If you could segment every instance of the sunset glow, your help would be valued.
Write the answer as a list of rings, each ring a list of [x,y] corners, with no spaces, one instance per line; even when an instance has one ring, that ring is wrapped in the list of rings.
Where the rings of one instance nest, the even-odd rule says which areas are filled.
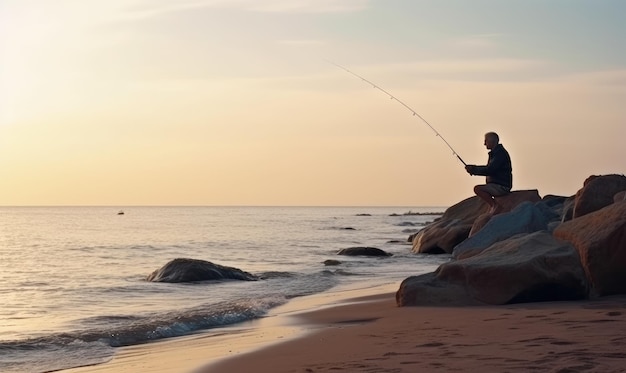
[[[484,132],[496,130],[513,159],[514,189],[539,189],[540,194],[573,195],[589,174],[626,173],[626,50],[624,46],[626,3],[619,1],[496,1],[318,0],[167,1],[163,0],[0,0],[0,172],[0,205],[392,205],[447,206],[471,195],[472,186],[483,179],[470,177],[442,141],[410,112],[367,84],[328,63],[326,59],[350,68],[403,100],[429,121],[468,163],[485,163],[487,156],[482,140]]]

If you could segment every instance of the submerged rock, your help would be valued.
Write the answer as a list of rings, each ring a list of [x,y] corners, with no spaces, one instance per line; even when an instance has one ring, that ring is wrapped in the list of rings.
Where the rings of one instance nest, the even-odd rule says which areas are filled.
[[[322,263],[326,266],[336,266],[341,264],[341,261],[329,259],[327,260],[326,260]]]
[[[214,263],[202,260],[182,258],[178,258],[169,262],[159,269],[154,271],[147,277],[147,281],[154,282],[166,282],[171,283],[190,282],[231,279],[235,280],[254,281],[258,280],[257,277],[249,273],[233,267],[222,266]]]
[[[384,256],[382,257],[392,256],[392,254],[386,252],[380,249],[372,247],[353,247],[349,248],[343,249],[337,253],[338,255],[357,256]]]

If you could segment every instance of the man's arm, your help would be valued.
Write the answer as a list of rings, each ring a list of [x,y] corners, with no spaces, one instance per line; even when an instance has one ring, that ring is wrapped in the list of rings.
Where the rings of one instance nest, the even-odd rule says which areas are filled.
[[[495,174],[506,165],[508,161],[506,155],[506,153],[502,152],[498,152],[493,154],[487,165],[483,166],[473,166],[471,174],[476,175],[487,176],[491,176]]]

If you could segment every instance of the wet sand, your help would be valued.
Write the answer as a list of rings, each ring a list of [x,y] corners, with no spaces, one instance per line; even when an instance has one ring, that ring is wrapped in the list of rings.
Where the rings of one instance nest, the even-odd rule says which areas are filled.
[[[208,333],[180,339],[125,348],[108,364],[63,371],[67,373],[106,372],[216,373],[235,372],[277,373],[284,372],[471,372],[626,372],[626,296],[608,297],[595,300],[572,302],[557,302],[477,307],[396,307],[392,287],[387,286],[363,292],[338,293],[294,301],[263,320],[223,329],[216,334]]]

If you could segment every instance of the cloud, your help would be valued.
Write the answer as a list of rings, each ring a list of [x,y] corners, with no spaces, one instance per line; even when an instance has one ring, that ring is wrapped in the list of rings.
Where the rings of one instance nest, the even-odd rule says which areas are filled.
[[[156,17],[169,13],[197,9],[205,9],[209,8],[224,9],[232,9],[251,12],[282,13],[338,13],[362,11],[369,7],[369,0],[180,0],[175,2],[160,0],[136,0],[133,5],[127,7],[119,18],[127,20],[132,20]]]
[[[310,13],[327,13],[350,12],[361,11],[367,9],[369,4],[369,0],[274,0],[270,1],[251,1],[250,5],[255,4],[247,9],[263,12],[287,12]]]
[[[589,85],[597,86],[618,88],[626,91],[626,69],[616,69],[612,70],[601,70],[577,73],[563,76],[561,79]]]

